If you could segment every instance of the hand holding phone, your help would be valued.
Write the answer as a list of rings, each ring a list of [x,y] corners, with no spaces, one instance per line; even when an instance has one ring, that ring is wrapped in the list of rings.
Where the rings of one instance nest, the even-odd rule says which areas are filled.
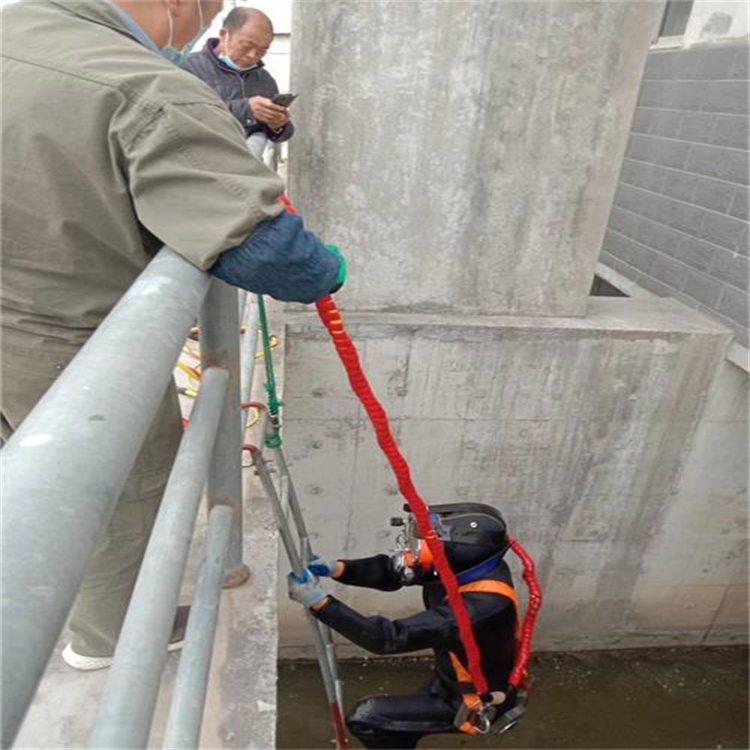
[[[293,101],[297,98],[298,94],[288,93],[279,93],[273,97],[272,102],[276,104],[285,108],[288,108]]]
[[[256,121],[268,126],[276,133],[289,122],[289,115],[287,109],[267,98],[262,96],[249,97],[248,104],[251,115]]]

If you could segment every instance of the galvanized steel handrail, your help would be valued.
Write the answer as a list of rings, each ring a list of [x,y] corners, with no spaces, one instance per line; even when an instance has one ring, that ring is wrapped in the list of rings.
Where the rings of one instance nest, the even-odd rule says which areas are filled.
[[[204,645],[213,642],[217,622],[221,585],[226,565],[226,554],[228,549],[232,525],[232,508],[228,506],[217,506],[210,512],[204,558],[193,599],[184,648],[180,660],[171,707],[163,745],[170,750],[197,748],[205,704],[212,651]]]
[[[186,642],[189,666],[181,667],[169,731],[180,747],[196,747],[203,707],[184,724],[186,696],[204,696],[221,582],[235,586],[248,576],[242,561],[241,423],[237,292],[166,248],[155,257],[2,450],[3,521],[2,526],[2,747],[11,747],[78,591],[91,555],[115,505],[172,376],[172,369],[204,299],[201,338],[204,378],[188,429],[183,437],[121,635],[91,742],[94,747],[145,747],[198,503],[207,476],[210,513],[207,547]],[[127,391],[128,399],[112,397]]]
[[[228,375],[227,370],[211,368],[204,371],[200,390],[174,464],[141,568],[115,652],[115,656],[88,743],[93,750],[108,748],[141,748],[147,745],[160,684],[194,526],[207,474],[227,389]]]

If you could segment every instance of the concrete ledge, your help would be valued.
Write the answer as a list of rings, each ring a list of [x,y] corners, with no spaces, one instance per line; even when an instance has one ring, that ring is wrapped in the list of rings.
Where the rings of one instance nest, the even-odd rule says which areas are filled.
[[[619,273],[603,263],[599,262],[596,268],[596,275],[609,283],[632,299],[660,299],[657,295],[645,289],[635,282]],[[750,351],[736,341],[731,341],[727,351],[727,360],[747,373],[750,373]],[[683,305],[686,310],[694,309]],[[677,305],[682,303],[673,300]]]
[[[389,326],[412,328],[427,332],[433,328],[439,329],[442,335],[452,328],[471,329],[478,335],[489,329],[504,331],[510,329],[571,332],[576,331],[595,333],[601,331],[621,332],[636,335],[647,333],[673,334],[704,333],[731,337],[731,331],[701,312],[687,307],[678,301],[653,295],[636,298],[606,297],[589,297],[587,315],[582,317],[463,315],[411,313],[354,312],[342,307],[343,322],[349,326],[368,326],[368,337],[376,336],[381,326],[385,336]],[[328,336],[315,312],[295,312],[285,311],[284,322],[306,335],[324,338]]]

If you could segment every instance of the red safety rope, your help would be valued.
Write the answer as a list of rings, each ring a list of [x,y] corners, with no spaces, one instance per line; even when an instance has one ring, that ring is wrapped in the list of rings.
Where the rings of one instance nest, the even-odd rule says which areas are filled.
[[[521,636],[513,668],[509,677],[509,684],[518,687],[526,677],[527,665],[531,652],[531,646],[534,626],[542,601],[541,589],[535,574],[535,566],[533,560],[518,541],[511,538],[509,542],[512,550],[521,560],[523,568],[523,578],[529,590],[529,599],[521,630]]]
[[[337,306],[329,295],[317,301],[316,305],[321,319],[328,331],[345,368],[352,388],[365,409],[375,430],[377,441],[389,462],[396,477],[399,488],[415,517],[419,531],[432,553],[436,570],[447,593],[447,598],[457,620],[460,636],[467,658],[469,671],[476,689],[480,695],[489,694],[489,688],[481,667],[479,650],[475,641],[469,617],[458,589],[458,583],[445,555],[443,544],[436,536],[430,521],[427,507],[418,494],[411,478],[409,468],[391,433],[387,416],[382,406],[374,395],[361,367],[356,348],[345,330]]]

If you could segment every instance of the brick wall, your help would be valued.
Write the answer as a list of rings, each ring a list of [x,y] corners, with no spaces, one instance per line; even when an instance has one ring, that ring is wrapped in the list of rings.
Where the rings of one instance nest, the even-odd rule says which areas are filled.
[[[675,297],[714,316],[733,329],[739,342],[748,346],[748,42],[741,44],[653,52],[649,55],[634,116],[630,138],[602,250],[601,261],[657,295]]]

